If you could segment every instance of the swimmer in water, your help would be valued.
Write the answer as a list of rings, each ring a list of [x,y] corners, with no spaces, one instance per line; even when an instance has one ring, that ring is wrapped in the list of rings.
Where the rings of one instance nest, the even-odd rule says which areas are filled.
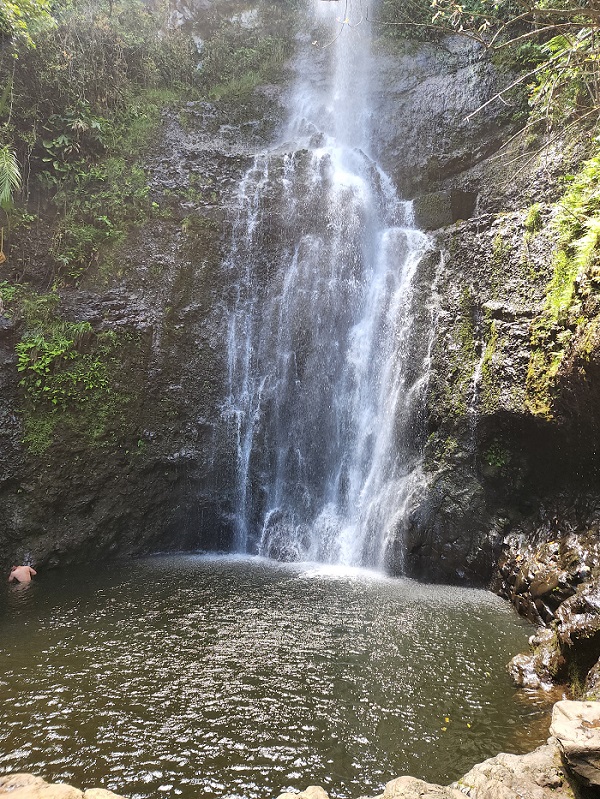
[[[8,580],[9,584],[13,582],[17,583],[26,584],[32,582],[32,577],[36,575],[37,573],[32,567],[24,565],[19,566],[12,566]]]

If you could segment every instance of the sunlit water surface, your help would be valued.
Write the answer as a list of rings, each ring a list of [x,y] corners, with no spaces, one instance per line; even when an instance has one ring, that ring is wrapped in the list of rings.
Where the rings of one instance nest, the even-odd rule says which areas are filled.
[[[475,763],[501,750],[524,751],[540,741],[545,726],[539,723],[540,712],[511,688],[504,667],[510,656],[525,648],[529,630],[505,604],[491,594],[382,578],[368,573],[297,564],[290,568],[265,561],[180,556],[155,558],[90,570],[45,574],[24,590],[7,589],[0,599],[0,773],[31,770],[48,779],[69,781],[81,787],[101,786],[133,796],[232,797],[272,797],[286,787],[323,784],[335,797],[377,793],[387,780],[404,773],[443,783],[459,776]]]

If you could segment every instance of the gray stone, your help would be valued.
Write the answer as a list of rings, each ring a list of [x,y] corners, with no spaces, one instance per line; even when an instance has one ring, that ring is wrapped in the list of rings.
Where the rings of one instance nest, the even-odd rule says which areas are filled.
[[[555,739],[550,739],[548,744],[526,755],[501,754],[475,766],[462,778],[448,786],[433,784],[408,776],[401,776],[387,783],[383,793],[373,799],[462,799],[466,796],[472,799],[573,799],[573,790],[568,776],[563,771],[559,747]],[[327,794],[320,788],[313,787],[300,794],[284,793],[277,799],[327,799]]]
[[[25,773],[16,773],[0,777],[0,797],[11,795],[9,799],[123,799],[123,797],[105,789],[93,788],[84,792],[67,784],[57,783],[49,783],[37,776]],[[308,799],[322,799],[319,797],[311,797]]]
[[[0,796],[9,795],[11,799],[82,799],[83,795],[82,791],[65,784],[51,784],[38,777],[30,774],[12,774],[0,778]]]
[[[462,778],[453,784],[461,793],[474,799],[551,799],[573,799],[570,786],[562,771],[560,756],[556,744],[550,744],[539,748],[531,753],[521,756],[503,753],[476,766]]]
[[[416,197],[413,202],[415,218],[415,223],[419,228],[427,230],[435,230],[449,225],[459,220],[471,218],[475,207],[476,197],[474,193],[457,190],[448,191],[439,191]]]
[[[429,783],[423,781],[409,776],[403,776],[387,783],[381,799],[461,799],[461,793],[453,788]]]
[[[600,702],[564,701],[554,704],[550,733],[557,739],[566,767],[588,786],[600,786]]]
[[[321,786],[310,786],[300,793],[285,792],[276,799],[329,799],[328,795]]]

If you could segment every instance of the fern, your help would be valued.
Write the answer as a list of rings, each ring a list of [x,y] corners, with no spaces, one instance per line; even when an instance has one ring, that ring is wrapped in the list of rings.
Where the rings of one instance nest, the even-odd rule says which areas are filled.
[[[7,209],[12,203],[13,192],[20,189],[21,185],[21,175],[19,166],[14,152],[8,145],[0,148],[0,207]]]

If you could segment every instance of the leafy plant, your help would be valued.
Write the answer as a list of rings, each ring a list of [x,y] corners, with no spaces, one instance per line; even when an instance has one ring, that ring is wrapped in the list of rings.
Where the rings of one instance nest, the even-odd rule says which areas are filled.
[[[0,34],[23,42],[31,48],[34,44],[32,36],[42,27],[52,25],[54,21],[50,11],[50,0],[3,0],[0,4]]]
[[[6,210],[12,205],[13,193],[21,188],[21,174],[14,151],[7,145],[0,149],[0,207]]]
[[[499,441],[495,439],[490,445],[484,453],[484,457],[488,465],[497,468],[503,468],[510,463],[510,452],[504,447],[503,447]]]
[[[242,26],[229,23],[221,27],[207,42],[204,50],[200,78],[200,87],[214,99],[245,94],[252,90],[260,83],[275,79],[285,60],[286,45],[282,38],[275,36],[263,36],[255,32],[249,31]]]
[[[528,210],[524,222],[524,226],[527,232],[532,234],[540,231],[543,226],[543,221],[541,213],[541,207],[539,203],[534,203]]]

